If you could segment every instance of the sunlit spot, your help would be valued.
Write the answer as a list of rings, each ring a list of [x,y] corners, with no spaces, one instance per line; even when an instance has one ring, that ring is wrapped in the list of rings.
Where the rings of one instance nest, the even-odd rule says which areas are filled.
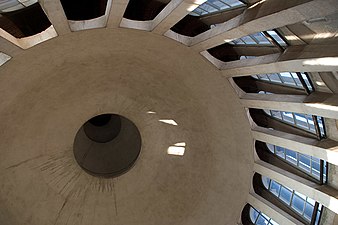
[[[319,86],[325,86],[325,83],[321,81],[316,81],[316,84]]]
[[[164,123],[176,126],[179,124],[175,123],[177,122],[171,119],[160,119],[159,121],[163,123]]]
[[[179,142],[181,143],[177,143],[172,146],[168,147],[167,152],[167,154],[172,155],[183,156],[185,152],[185,148],[186,144],[185,142]]]
[[[303,63],[303,65],[314,65],[331,66],[338,66],[338,57],[326,57],[324,58],[313,59],[305,60]]]
[[[148,111],[147,114],[156,114],[156,112],[152,111]]]
[[[249,9],[253,8],[265,2],[267,0],[262,0],[258,2],[247,8]]]
[[[190,5],[187,9],[188,12],[191,12],[195,10],[199,5],[203,4],[206,0],[196,0],[193,2],[194,3]]]
[[[327,110],[334,111],[338,111],[338,107],[336,106],[329,105],[318,103],[305,103],[306,106],[315,108]]]

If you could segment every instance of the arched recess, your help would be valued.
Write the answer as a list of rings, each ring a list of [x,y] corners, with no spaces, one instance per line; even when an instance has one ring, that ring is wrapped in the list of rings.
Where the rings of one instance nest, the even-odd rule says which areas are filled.
[[[70,1],[66,0],[60,0],[65,13],[71,30],[76,31],[97,28],[101,28],[106,26],[111,6],[112,0],[74,0]]]
[[[294,174],[298,176],[313,182],[320,184],[326,183],[327,179],[327,162],[324,160],[288,149],[282,147],[259,141],[255,141],[255,146],[256,152],[260,160],[262,160],[277,167]]]
[[[291,216],[304,224],[309,224],[318,225],[320,221],[321,214],[323,206],[317,202],[301,193],[294,190],[267,177],[261,175],[256,172],[253,177],[253,186],[254,192],[282,210]]]
[[[20,47],[21,48],[26,49],[56,36],[57,34],[51,23],[44,12],[39,3],[35,0],[24,3],[15,0],[11,0],[6,4],[1,5],[0,12],[1,12],[0,19],[0,35],[4,38]]]

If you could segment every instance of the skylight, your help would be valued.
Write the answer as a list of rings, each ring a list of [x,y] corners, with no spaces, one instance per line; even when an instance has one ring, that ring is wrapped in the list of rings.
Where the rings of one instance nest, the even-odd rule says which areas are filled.
[[[269,46],[273,46],[275,45],[272,41],[268,40],[271,38],[272,39],[281,46],[286,47],[287,45],[287,43],[279,36],[277,32],[273,30],[270,30],[266,32],[260,32],[246,36],[240,38],[229,42],[229,44],[236,45],[250,45]]]
[[[314,224],[317,225],[319,224],[319,216],[321,212],[321,205],[317,203],[317,208],[316,206],[316,202],[312,199],[304,195],[273,180],[267,177],[262,176],[262,181],[265,188],[279,199],[283,203],[287,205],[287,206],[305,219],[306,221],[311,222],[313,213],[317,213],[316,214],[316,219]],[[316,207],[318,211],[314,212]]]
[[[0,12],[8,12],[18,10],[27,7],[36,3],[37,2],[39,2],[36,0],[4,0],[0,1]]]
[[[206,2],[199,6],[193,11],[190,14],[190,15],[195,16],[200,16],[205,15],[216,12],[220,11],[227,10],[243,6],[245,5],[244,3],[238,0],[207,0]]]
[[[273,110],[264,110],[267,114],[277,119],[305,130],[315,134],[319,134],[323,139],[326,136],[324,126],[323,118],[319,116],[315,116],[306,114],[290,112],[281,111]]]
[[[278,146],[267,143],[266,145],[271,152],[280,158],[286,161],[287,163],[292,165],[303,171],[318,180],[322,183],[326,182],[326,170],[327,165],[326,161],[320,159],[315,157],[299,153],[295,151]]]
[[[304,87],[302,83],[303,80],[305,82],[304,83],[310,92],[314,91],[310,81],[310,80],[306,74],[304,73],[284,72],[280,73],[266,74],[264,74],[253,75],[251,76],[257,79],[273,83],[280,84],[287,86],[290,86],[304,89]]]

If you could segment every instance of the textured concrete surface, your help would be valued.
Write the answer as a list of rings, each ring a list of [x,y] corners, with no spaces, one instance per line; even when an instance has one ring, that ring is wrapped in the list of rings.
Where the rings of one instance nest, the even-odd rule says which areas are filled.
[[[221,78],[221,73],[196,52],[170,39],[146,32],[121,29],[98,29],[65,34],[38,45],[21,53],[2,66],[0,72],[0,225],[76,225],[207,225],[236,224],[249,192],[253,168],[253,143],[248,122],[244,110],[227,80]],[[138,161],[129,172],[115,179],[102,179],[93,177],[84,172],[76,163],[73,154],[73,142],[77,131],[86,120],[100,113],[116,113],[131,119],[140,131],[142,138],[142,149]],[[182,142],[187,143],[184,156],[167,155],[167,147]],[[176,122],[177,126],[160,122],[159,119],[170,119]]]

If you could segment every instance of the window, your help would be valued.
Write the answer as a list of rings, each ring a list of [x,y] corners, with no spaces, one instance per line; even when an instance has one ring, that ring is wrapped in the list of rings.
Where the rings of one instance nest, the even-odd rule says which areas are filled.
[[[251,220],[253,224],[258,225],[278,225],[278,223],[274,221],[266,215],[258,210],[250,206],[249,215],[250,213],[250,220]]]
[[[322,117],[305,114],[290,112],[281,111],[275,110],[264,110],[268,115],[274,118],[282,121],[286,123],[315,134],[316,134],[321,138],[325,138],[326,134],[324,126],[324,120]],[[262,92],[258,92],[261,93],[269,94],[271,93]]]
[[[274,42],[278,43],[278,45],[285,47],[287,46],[287,43],[278,35],[276,31],[270,30],[271,31],[264,32],[260,32],[246,36],[240,38],[229,42],[229,44],[236,45],[250,45],[269,46],[274,46],[275,44]]]
[[[313,87],[308,76],[304,73],[286,72],[281,72],[283,73],[264,74],[252,75],[252,77],[258,80],[260,80],[276,84],[280,84],[285,86],[289,86],[302,89],[308,88],[310,92],[314,91]],[[305,85],[306,87],[303,86]]]
[[[34,4],[38,2],[37,0],[7,0],[3,1],[0,1],[0,12],[9,12],[19,10]]]
[[[317,225],[319,224],[319,219],[321,211],[322,206],[316,202],[312,199],[277,182],[267,177],[262,176],[262,182],[265,188],[280,200],[280,201],[302,217],[304,219],[309,222],[311,222],[314,213],[316,213],[315,222],[314,224]],[[251,217],[251,212],[250,215]]]
[[[216,12],[220,11],[227,10],[243,6],[245,6],[246,5],[242,2],[238,0],[207,0],[207,1],[199,6],[193,11],[190,14],[190,15],[195,16],[200,16],[205,15]]]
[[[326,166],[327,162],[321,159],[294,151],[278,146],[267,143],[268,144],[266,144],[269,150],[279,158],[294,166],[300,170],[310,175],[322,183],[326,183],[327,176],[326,171]]]

